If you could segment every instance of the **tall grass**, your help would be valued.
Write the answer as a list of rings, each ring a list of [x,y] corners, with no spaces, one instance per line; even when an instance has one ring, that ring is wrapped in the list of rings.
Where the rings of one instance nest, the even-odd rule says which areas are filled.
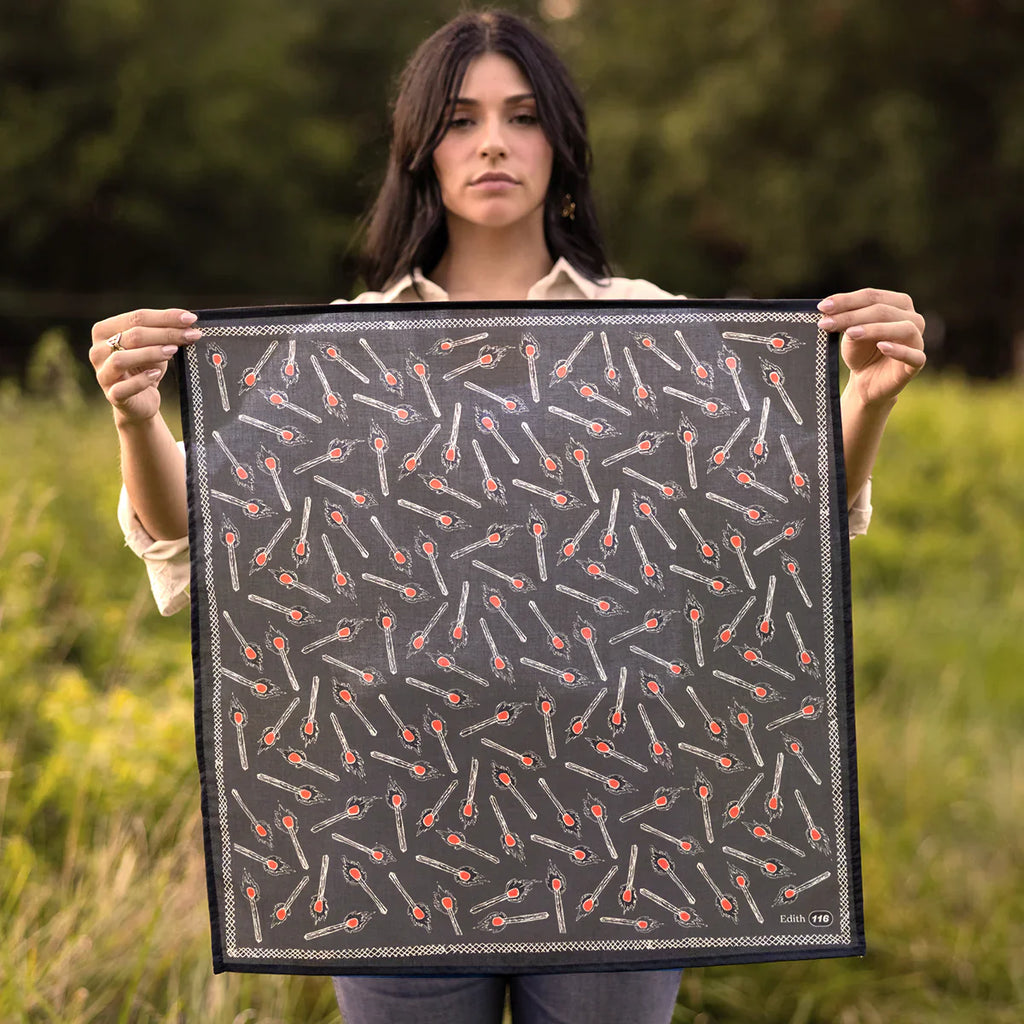
[[[82,399],[74,380],[37,372],[39,395],[0,391],[5,440],[0,479],[0,1020],[42,1022],[210,1022],[214,1024],[323,1024],[340,1019],[323,979],[211,974],[192,721],[187,619],[162,620],[155,614],[140,565],[124,548],[113,517],[118,479],[115,442],[105,407]],[[1024,429],[1018,390],[945,381],[921,382],[899,402],[875,479],[877,516],[868,536],[853,542],[860,785],[869,956],[860,961],[823,961],[686,971],[676,1020],[696,1024],[867,1024],[917,1022],[1016,1024],[1024,1017],[1024,740],[1024,687],[1020,686],[1024,588],[1020,511],[1024,505]]]

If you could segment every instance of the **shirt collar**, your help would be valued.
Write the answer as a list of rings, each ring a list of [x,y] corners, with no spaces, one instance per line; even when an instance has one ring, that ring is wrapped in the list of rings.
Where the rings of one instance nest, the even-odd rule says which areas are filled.
[[[549,272],[532,286],[527,293],[527,300],[540,300],[554,298],[573,298],[594,300],[600,296],[602,285],[588,279],[581,273],[564,257],[560,257]],[[382,292],[380,301],[387,303],[411,301],[448,301],[448,295],[446,291],[423,274],[420,268],[415,268],[411,274],[404,275]],[[567,297],[566,290],[577,293]]]
[[[595,299],[599,297],[601,285],[587,278],[564,257],[560,257],[547,275],[538,281],[528,292],[528,299],[566,298],[566,286],[579,294],[571,297],[582,299]]]
[[[448,295],[441,287],[424,276],[420,268],[415,268],[411,274],[406,274],[397,280],[381,293],[380,301],[386,303],[421,301],[448,301]]]

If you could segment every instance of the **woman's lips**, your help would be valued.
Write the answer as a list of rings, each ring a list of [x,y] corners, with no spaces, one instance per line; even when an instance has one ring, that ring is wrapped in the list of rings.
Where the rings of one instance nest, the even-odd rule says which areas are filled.
[[[497,174],[487,174],[479,177],[470,183],[470,187],[484,191],[502,191],[515,187],[519,183],[509,175]]]

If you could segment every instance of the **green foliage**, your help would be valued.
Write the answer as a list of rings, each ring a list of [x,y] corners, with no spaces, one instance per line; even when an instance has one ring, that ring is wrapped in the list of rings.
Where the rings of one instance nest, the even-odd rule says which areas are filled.
[[[1012,336],[1024,326],[1024,268],[1019,241],[1024,222],[1024,149],[1018,111],[1024,85],[1020,53],[1024,22],[1019,4],[865,0],[737,0],[733,2],[649,0],[639,18],[634,9],[615,0],[588,0],[578,22],[565,26],[563,44],[586,86],[592,117],[597,175],[617,258],[629,271],[692,294],[813,295],[868,284],[910,291],[921,308],[940,314],[946,324],[946,359],[988,377],[1010,370]]]
[[[1010,372],[1014,339],[1024,328],[1024,130],[1019,113],[1024,103],[1024,10],[1019,3],[954,0],[689,0],[649,0],[638,7],[615,0],[516,0],[505,5],[519,12],[576,14],[545,25],[584,87],[594,139],[597,184],[613,259],[627,272],[694,295],[815,295],[869,284],[909,291],[934,317],[934,364],[953,363],[981,376]],[[323,301],[353,293],[358,221],[381,180],[387,139],[387,102],[395,76],[417,43],[465,4],[458,0],[398,0],[358,5],[306,0],[48,0],[2,5],[0,55],[6,78],[0,98],[0,316],[101,318],[137,305],[224,305],[238,302]],[[28,324],[12,325],[28,343]]]
[[[34,348],[26,373],[26,382],[31,393],[46,397],[64,412],[69,411],[81,405],[83,400],[80,368],[73,357],[66,330],[56,327],[45,331]]]
[[[71,411],[9,389],[0,392],[8,457],[0,462],[0,928],[0,1019],[18,1022],[184,1024],[338,1022],[329,986],[321,979],[211,974],[194,752],[187,619],[157,616],[139,563],[124,547],[113,516],[118,486],[114,435],[106,407],[79,399]],[[1015,626],[1024,620],[1024,538],[1018,516],[1024,485],[1024,439],[1019,390],[925,380],[899,400],[875,477],[876,517],[868,535],[853,542],[861,816],[869,955],[862,961],[825,961],[687,970],[675,1020],[692,1024],[878,1024],[882,1021],[1015,1024],[1024,1001],[1024,891],[1020,884],[1024,829],[1021,823],[1024,708]],[[50,340],[35,356],[48,365]]]

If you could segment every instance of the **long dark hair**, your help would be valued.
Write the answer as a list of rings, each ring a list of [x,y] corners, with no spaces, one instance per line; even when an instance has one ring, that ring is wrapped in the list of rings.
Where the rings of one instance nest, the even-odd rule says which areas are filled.
[[[504,11],[462,13],[424,41],[404,68],[393,110],[392,140],[385,180],[369,214],[361,267],[368,289],[377,290],[418,266],[428,273],[440,260],[449,242],[445,212],[433,167],[432,153],[445,133],[468,63],[483,53],[497,53],[512,59],[521,69],[536,96],[538,120],[553,150],[552,174],[544,205],[545,240],[552,257],[565,257],[577,270],[594,280],[610,275],[598,227],[589,180],[591,157],[582,102],[567,69],[550,45],[521,19]],[[576,205],[572,220],[561,216],[567,194]]]

